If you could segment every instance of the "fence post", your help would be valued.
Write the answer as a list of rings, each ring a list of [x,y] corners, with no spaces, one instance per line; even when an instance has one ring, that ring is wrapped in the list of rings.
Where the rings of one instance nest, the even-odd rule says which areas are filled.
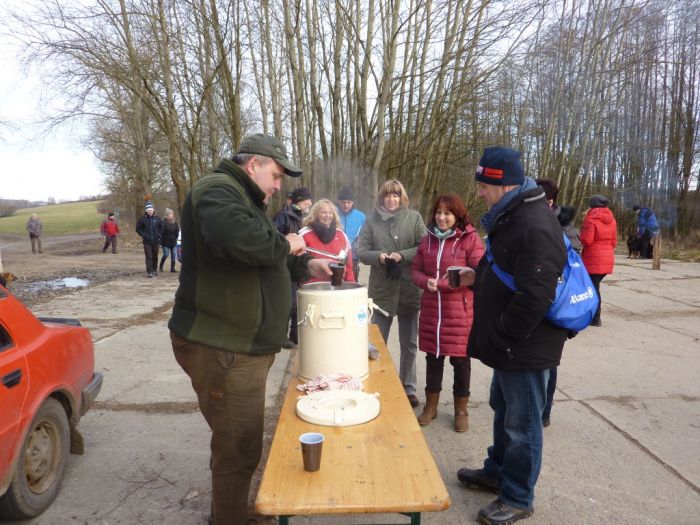
[[[661,270],[661,230],[655,235],[653,236],[652,241],[653,251],[652,270]]]

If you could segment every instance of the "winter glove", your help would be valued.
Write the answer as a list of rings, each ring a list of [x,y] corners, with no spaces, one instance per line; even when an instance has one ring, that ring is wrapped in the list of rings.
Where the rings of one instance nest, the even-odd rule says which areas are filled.
[[[400,265],[395,260],[386,258],[385,262],[387,278],[391,280],[399,280],[402,274]]]

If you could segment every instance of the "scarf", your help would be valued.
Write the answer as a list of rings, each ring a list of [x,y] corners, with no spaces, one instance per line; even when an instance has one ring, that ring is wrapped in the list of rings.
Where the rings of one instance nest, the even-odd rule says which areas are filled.
[[[314,221],[309,225],[316,234],[323,244],[328,244],[334,239],[336,232],[336,222],[334,217],[329,227],[323,226],[320,222]]]
[[[510,202],[521,194],[537,187],[536,181],[529,177],[525,177],[523,184],[505,193],[501,199],[486,213],[481,218],[481,223],[485,230],[490,233],[497,218],[505,209]]]
[[[451,228],[443,232],[437,226],[433,226],[433,231],[435,235],[439,240],[443,240],[453,234],[451,233],[455,230],[451,229]]]

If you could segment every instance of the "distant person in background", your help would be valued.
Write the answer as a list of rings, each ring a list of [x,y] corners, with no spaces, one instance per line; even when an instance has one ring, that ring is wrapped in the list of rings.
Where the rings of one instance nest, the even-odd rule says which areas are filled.
[[[550,208],[555,213],[563,230],[575,251],[580,254],[582,251],[582,247],[579,230],[575,227],[574,223],[577,212],[576,208],[572,206],[558,205],[557,200],[559,188],[555,182],[550,179],[536,179],[536,184],[544,189],[545,193],[545,197]]]
[[[149,202],[145,205],[144,214],[138,221],[136,227],[136,233],[142,238],[147,271],[147,275],[150,279],[157,275],[158,256],[159,248],[164,230],[164,226],[162,220],[155,213],[153,203]]]
[[[348,237],[339,226],[339,217],[337,209],[329,199],[321,199],[312,206],[308,215],[304,220],[304,225],[299,232],[307,247],[317,249],[335,255],[339,255],[341,251],[345,251],[347,255],[347,261],[343,281],[356,282],[351,263],[352,258],[352,249]],[[313,258],[324,258],[324,256],[309,252]],[[323,280],[312,277],[308,282],[317,282]]]
[[[426,354],[426,400],[423,412],[417,417],[420,426],[427,426],[437,416],[444,369],[445,358],[448,357],[453,369],[454,430],[458,432],[468,431],[468,403],[470,392],[471,364],[466,348],[473,318],[473,291],[467,286],[451,287],[447,275],[449,266],[476,268],[484,252],[484,247],[461,198],[455,194],[449,193],[437,196],[429,215],[428,234],[422,239],[412,264],[412,281],[423,290],[419,320],[419,349]]]
[[[566,206],[557,206],[557,200],[559,189],[558,185],[551,179],[536,179],[536,184],[544,189],[547,202],[552,212],[556,215],[563,230],[570,242],[573,249],[580,254],[582,250],[582,246],[579,234],[579,230],[574,226],[574,221],[577,211],[576,207]],[[547,395],[545,407],[542,416],[542,421],[543,427],[548,427],[550,424],[551,411],[557,382],[558,367],[552,367],[549,371],[549,376],[547,386]]]
[[[637,235],[641,242],[641,256],[649,259],[653,257],[653,238],[659,233],[659,225],[654,212],[649,207],[642,207],[635,205],[631,208],[637,215]]]
[[[168,208],[166,208],[164,221],[163,219],[164,229],[162,239],[163,255],[160,261],[159,270],[162,274],[165,261],[166,261],[169,255],[171,259],[171,265],[170,272],[174,273],[178,272],[175,268],[176,260],[176,250],[177,242],[180,231],[179,225],[175,217],[174,211]]]
[[[26,230],[28,231],[32,248],[32,253],[42,253],[41,239],[40,238],[43,229],[43,225],[37,214],[33,212],[28,220],[26,224]]]
[[[298,233],[302,226],[303,219],[308,213],[313,203],[310,190],[306,187],[298,187],[291,192],[290,197],[291,203],[286,205],[274,216],[273,220],[279,232],[285,235],[292,233]]]
[[[289,195],[289,203],[282,208],[274,217],[273,219],[278,231],[284,235],[293,234],[298,234],[302,227],[303,218],[307,215],[313,203],[310,190],[306,187],[301,187],[294,189]],[[282,347],[286,349],[296,348],[298,341],[297,314],[297,292],[299,288],[299,282],[292,280],[291,288],[292,306],[290,317],[289,337],[283,342]]]
[[[354,200],[352,190],[348,187],[344,187],[338,193],[337,200],[339,211],[340,223],[351,244],[353,254],[352,265],[356,282],[359,278],[359,258],[357,255],[357,243],[361,229],[365,222],[366,218],[365,214],[354,207]]]
[[[375,209],[368,217],[361,231],[358,243],[358,256],[363,263],[371,266],[369,279],[368,292],[374,303],[386,312],[388,316],[376,310],[372,316],[372,322],[378,325],[383,338],[387,343],[394,317],[398,317],[400,350],[399,376],[410,404],[415,408],[420,404],[416,391],[416,365],[418,321],[421,297],[421,290],[411,280],[412,263],[422,238],[427,233],[423,219],[418,212],[409,208],[409,196],[400,181],[392,179],[385,182],[379,190]]]
[[[105,243],[102,250],[102,254],[106,252],[107,248],[111,245],[112,254],[117,254],[117,241],[120,230],[115,218],[115,214],[113,212],[109,212],[106,219],[102,223],[100,229],[101,233],[105,239]]]
[[[600,292],[600,284],[606,275],[613,273],[614,261],[614,250],[617,243],[617,224],[612,212],[608,207],[610,201],[603,195],[594,195],[589,200],[589,209],[586,214],[582,226],[580,236],[583,247],[582,259],[594,285],[599,301],[598,308],[591,323],[592,326],[602,327],[601,316],[601,308],[602,302]]]

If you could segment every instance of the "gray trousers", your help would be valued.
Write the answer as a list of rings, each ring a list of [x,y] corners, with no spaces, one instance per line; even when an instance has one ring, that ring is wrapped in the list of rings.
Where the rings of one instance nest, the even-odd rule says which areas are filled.
[[[415,395],[417,386],[416,367],[417,341],[419,309],[408,313],[398,314],[399,330],[400,354],[399,376],[405,391],[407,395]],[[375,312],[372,318],[372,322],[378,325],[384,341],[388,344],[389,333],[393,321],[393,317],[387,317],[379,312]]]
[[[39,236],[35,236],[31,234],[30,235],[30,239],[33,253],[42,253],[42,249],[41,240]]]

